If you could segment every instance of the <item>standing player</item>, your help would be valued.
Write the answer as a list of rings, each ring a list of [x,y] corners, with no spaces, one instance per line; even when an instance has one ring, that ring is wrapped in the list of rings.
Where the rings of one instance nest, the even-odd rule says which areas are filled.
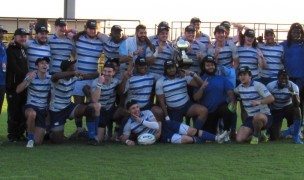
[[[250,29],[247,29],[244,34],[240,34],[240,46],[238,47],[239,61],[239,67],[246,66],[250,68],[252,75],[252,79],[255,80],[260,80],[259,73],[259,68],[263,69],[264,68],[266,67],[266,61],[262,53],[258,48],[257,50],[257,43],[254,30]]]
[[[157,28],[158,26],[158,30],[157,31],[161,28],[159,27],[164,27],[161,29],[165,29],[164,28],[169,30],[170,28],[168,22],[164,21],[162,21],[158,24]],[[160,38],[158,38],[158,32],[157,34],[149,37],[149,38],[151,42],[151,43],[155,45],[156,41]]]
[[[271,113],[273,116],[274,121],[270,129],[270,137],[273,141],[279,139],[283,118],[287,119],[289,126],[293,121],[294,131],[294,142],[297,144],[303,144],[300,138],[299,133],[301,133],[301,116],[299,106],[300,103],[299,90],[298,86],[289,80],[289,77],[286,70],[283,69],[279,71],[277,76],[278,80],[271,82],[267,85],[268,90],[274,95],[275,101],[271,105]]]
[[[61,71],[60,69],[60,65],[63,60],[70,59],[73,53],[74,48],[74,44],[70,38],[66,36],[67,27],[67,23],[65,19],[61,18],[59,18],[55,20],[55,34],[54,34],[48,38],[48,44],[50,45],[51,51],[52,60],[50,68],[50,74],[53,74]]]
[[[146,56],[147,62],[149,66],[149,73],[150,73],[155,76],[157,80],[161,77],[164,71],[164,62],[173,58],[174,56],[174,52],[175,52],[171,44],[168,40],[169,26],[164,24],[159,23],[161,24],[158,26],[157,35],[156,34],[157,39],[153,41],[153,45],[155,46],[155,51],[153,51],[149,48],[147,48],[146,52]]]
[[[198,17],[194,17],[190,20],[190,24],[194,26],[196,33],[195,39],[200,42],[204,44],[207,47],[211,44],[210,37],[206,34],[201,31],[200,30],[201,21]]]
[[[261,82],[265,85],[277,79],[277,75],[279,70],[282,69],[283,65],[284,51],[283,46],[275,42],[275,35],[273,29],[266,29],[264,35],[264,37],[266,41],[266,43],[260,43],[258,44],[260,49],[264,56],[266,61],[266,67],[261,70]]]
[[[189,67],[189,70],[194,72],[198,74],[200,74],[200,67],[199,67],[202,61],[203,57],[205,57],[207,54],[207,49],[206,45],[200,42],[196,39],[195,38],[196,34],[195,27],[192,25],[190,25],[185,28],[184,36],[185,34],[185,41],[187,41],[191,44],[190,45],[187,50],[187,53],[186,53],[189,58],[193,60],[193,64]]]
[[[76,61],[63,60],[60,67],[62,71],[51,76],[52,85],[50,107],[51,131],[52,131],[51,136],[52,141],[56,143],[61,143],[64,138],[64,126],[66,122],[66,119],[78,118],[84,115],[86,116],[87,125],[89,134],[89,144],[95,145],[99,142],[96,138],[96,121],[99,119],[100,105],[99,103],[79,104],[75,104],[71,102],[71,97],[77,80],[83,80],[96,78],[98,77],[98,73],[83,74],[77,71],[75,65]]]
[[[303,113],[304,91],[304,72],[302,67],[304,67],[304,49],[303,45],[304,41],[304,33],[302,25],[298,23],[293,23],[290,27],[289,32],[288,30],[287,40],[284,41],[280,44],[283,46],[284,50],[284,66],[289,75],[289,79],[295,83],[299,87],[300,95],[300,102],[301,114],[303,117]]]
[[[268,138],[266,134],[265,129],[270,128],[273,119],[271,115],[270,110],[267,105],[270,104],[274,101],[274,98],[265,86],[261,83],[253,80],[250,68],[248,66],[244,66],[239,68],[238,74],[241,84],[235,89],[235,93],[240,96],[241,100],[246,111],[248,116],[240,128],[237,133],[236,140],[238,143],[242,143],[246,141],[252,135],[251,139],[250,144],[258,144],[260,133],[265,141],[268,141]],[[261,130],[265,130],[262,132],[261,134]]]
[[[5,87],[6,76],[7,62],[6,46],[5,45],[3,42],[4,34],[7,33],[7,30],[3,29],[2,25],[0,25],[0,114],[1,114],[3,102],[4,101]],[[0,143],[1,145],[1,141]]]
[[[50,59],[46,57],[44,58],[38,58],[35,63],[37,68],[37,72],[33,71],[28,74],[22,83],[17,86],[16,92],[19,93],[23,91],[28,87],[27,96],[27,100],[26,104],[24,108],[24,112],[26,119],[27,128],[28,142],[26,146],[28,148],[33,148],[34,144],[41,144],[44,136],[46,127],[45,120],[47,112],[48,99],[51,87],[51,77],[47,73],[48,66]]]
[[[102,75],[100,75],[98,79],[94,80],[92,85],[95,89],[92,94],[92,101],[100,103],[101,107],[100,112],[100,118],[98,121],[98,128],[97,137],[99,142],[100,142],[105,139],[104,138],[105,132],[105,127],[108,127],[108,133],[108,137],[111,137],[112,130],[109,129],[113,127],[109,124],[114,122],[113,121],[113,116],[117,108],[115,104],[117,91],[118,90],[119,80],[115,78],[113,78],[115,74],[114,64],[109,60],[105,63],[105,64],[102,70]]]
[[[26,44],[26,45],[28,60],[29,71],[35,71],[36,69],[35,63],[37,58],[41,58],[46,57],[51,58],[51,51],[50,46],[48,43],[48,36],[49,30],[48,32],[47,26],[41,25],[37,25],[35,28],[36,33],[35,38],[34,40],[28,40]]]
[[[133,140],[129,139],[131,134],[132,133],[138,136],[139,135],[144,133],[148,133],[154,135],[158,141],[160,138],[162,142],[169,143],[179,144],[200,143],[204,142],[207,140],[216,141],[219,143],[223,143],[224,139],[228,133],[226,131],[220,135],[216,136],[206,131],[204,131],[190,127],[189,126],[176,121],[168,121],[158,122],[151,111],[147,110],[141,111],[136,101],[132,100],[132,101],[127,102],[127,109],[130,115],[130,117],[124,126],[121,138],[121,142],[126,144],[129,146],[135,145],[135,142]]]
[[[74,39],[77,63],[76,64],[77,71],[81,73],[94,73],[98,72],[98,62],[101,55],[102,54],[103,44],[97,37],[97,24],[96,20],[88,20],[85,25],[84,31],[80,32],[73,37]],[[74,97],[74,103],[79,104],[84,103],[85,99],[85,95],[83,89],[86,85],[90,86],[92,84],[92,80],[84,80],[82,81],[76,81],[74,90],[72,94]],[[81,115],[76,122],[77,130],[82,130],[82,126]]]
[[[166,121],[171,119],[180,122],[182,122],[184,116],[190,117],[196,120],[195,121],[194,128],[201,129],[207,117],[207,109],[199,104],[195,104],[190,100],[187,89],[187,85],[196,87],[201,85],[201,80],[199,76],[195,73],[191,71],[185,71],[186,76],[182,77],[178,70],[174,61],[173,60],[169,60],[164,63],[165,70],[164,68],[164,76],[159,79],[156,84],[156,91],[157,99],[164,113]]]

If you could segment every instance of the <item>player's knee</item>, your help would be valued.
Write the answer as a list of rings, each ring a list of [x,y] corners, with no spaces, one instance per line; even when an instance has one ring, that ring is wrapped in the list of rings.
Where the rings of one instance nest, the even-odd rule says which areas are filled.
[[[187,132],[187,135],[192,136],[194,136],[197,132],[198,131],[200,130],[190,127],[189,128]]]
[[[36,117],[36,111],[32,110],[28,110],[27,113],[27,118],[30,119],[35,119]]]
[[[91,106],[87,106],[85,109],[84,114],[86,116],[87,120],[93,120],[95,115],[95,108]]]

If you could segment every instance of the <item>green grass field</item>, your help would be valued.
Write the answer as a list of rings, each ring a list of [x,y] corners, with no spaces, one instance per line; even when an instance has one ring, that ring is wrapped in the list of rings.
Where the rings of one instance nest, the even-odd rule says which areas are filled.
[[[55,145],[47,143],[32,149],[25,148],[25,142],[9,143],[6,139],[6,107],[5,105],[0,121],[0,140],[5,141],[0,147],[0,179],[199,179],[302,179],[304,176],[303,157],[304,145],[294,145],[290,139],[277,142],[260,143],[259,145],[239,144],[232,143],[220,144],[212,143],[187,145],[157,144],[149,146],[140,146],[130,147],[112,142],[107,142],[102,145],[96,146],[89,146],[84,142],[67,142],[61,145]],[[66,126],[66,134],[68,135],[72,133],[74,129],[74,122],[70,121]]]

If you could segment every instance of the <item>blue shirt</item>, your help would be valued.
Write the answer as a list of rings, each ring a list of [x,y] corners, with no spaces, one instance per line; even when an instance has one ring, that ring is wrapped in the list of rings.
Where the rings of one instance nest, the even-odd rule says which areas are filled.
[[[2,68],[2,64],[5,63],[5,65],[7,65],[7,61],[6,48],[4,44],[2,43],[0,43],[0,85],[5,85],[6,77],[6,72],[4,72]]]
[[[211,113],[215,111],[219,106],[220,105],[226,102],[228,96],[227,95],[227,91],[232,90],[235,88],[233,86],[226,77],[217,75],[213,76],[208,76],[205,74],[201,76],[202,80],[206,80],[207,77],[208,79],[208,85],[203,91],[203,95],[200,102],[203,106],[207,107],[209,113]],[[200,89],[196,87],[194,91],[196,92]]]
[[[295,78],[304,78],[304,73],[303,69],[304,65],[304,44],[302,43],[293,43],[289,46],[291,47],[287,47],[287,41],[285,41],[280,44],[284,47],[284,65],[290,77]]]

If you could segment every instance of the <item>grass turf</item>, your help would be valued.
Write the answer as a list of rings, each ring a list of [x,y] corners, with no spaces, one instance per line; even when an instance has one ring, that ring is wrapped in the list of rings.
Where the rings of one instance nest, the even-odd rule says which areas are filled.
[[[55,145],[47,143],[43,144],[32,149],[25,148],[25,142],[9,143],[6,139],[6,105],[4,105],[3,113],[1,114],[0,125],[0,139],[5,142],[0,146],[0,179],[198,179],[196,178],[208,179],[302,179],[304,175],[303,156],[304,145],[294,145],[290,139],[276,142],[262,143],[256,145],[228,143],[224,144],[209,143],[203,144],[181,145],[163,144],[161,143],[149,146],[140,146],[130,147],[112,142],[107,142],[102,145],[96,146],[89,146],[84,142],[67,142],[61,145]],[[66,135],[72,134],[75,126],[73,121],[69,121],[66,126]]]

